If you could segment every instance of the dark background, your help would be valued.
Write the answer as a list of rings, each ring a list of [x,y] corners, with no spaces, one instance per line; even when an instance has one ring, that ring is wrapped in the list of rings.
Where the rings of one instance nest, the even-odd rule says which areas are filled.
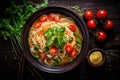
[[[70,80],[109,80],[120,80],[120,41],[120,0],[119,2],[116,0],[49,0],[49,6],[53,6],[53,5],[65,7],[70,8],[68,7],[77,5],[85,9],[91,9],[95,13],[100,9],[106,9],[108,12],[109,16],[108,18],[114,21],[114,29],[109,33],[107,41],[103,44],[96,42],[92,35],[90,33],[90,39],[89,50],[90,50],[97,47],[97,48],[101,48],[105,53],[106,57],[106,61],[104,65],[100,67],[96,68],[89,66],[85,58],[83,62],[81,65],[79,65],[74,69],[66,73],[57,75],[55,74],[50,74],[40,71],[39,71],[32,66],[32,68],[28,66],[30,66],[30,64],[26,61],[25,60],[25,65],[23,69],[23,75],[22,79],[25,80],[63,80],[63,79]],[[19,61],[16,59],[12,50],[12,47],[9,40],[5,41],[1,36],[0,39],[0,79],[7,80],[17,80],[19,68],[20,61]],[[10,0],[0,0],[0,10],[3,11],[9,4]],[[40,0],[39,3],[43,1],[41,0]],[[38,1],[36,0],[31,0],[34,1]],[[37,75],[38,78],[36,78],[36,75]],[[2,16],[1,12],[0,15],[1,16]],[[37,74],[35,74],[36,72]]]

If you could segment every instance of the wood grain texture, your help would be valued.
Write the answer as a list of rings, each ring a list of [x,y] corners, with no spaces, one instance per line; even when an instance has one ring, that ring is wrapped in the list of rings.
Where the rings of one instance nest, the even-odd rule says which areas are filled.
[[[81,80],[120,80],[119,74],[116,73],[120,73],[120,62],[119,64],[120,59],[120,55],[116,55],[120,53],[119,51],[120,47],[120,1],[110,0],[49,0],[49,6],[60,6],[70,8],[70,6],[74,6],[76,5],[81,7],[82,8],[87,9],[91,9],[95,13],[100,9],[106,9],[108,12],[109,16],[108,18],[114,21],[114,25],[115,23],[114,28],[112,32],[109,36],[109,38],[105,44],[96,43],[96,42],[93,36],[90,34],[90,45],[89,49],[96,48],[94,47],[99,47],[103,49],[106,53],[107,59],[107,61],[105,65],[99,68],[94,68],[88,65],[86,59],[78,66],[74,69],[69,72],[62,74],[56,75],[58,74],[49,74],[41,71],[37,71],[39,70],[35,68],[36,71],[42,76],[44,80]],[[16,80],[16,78],[18,70],[18,62],[15,62],[17,61],[13,59],[14,55],[13,57],[12,47],[9,40],[5,41],[0,36],[0,78],[3,78],[4,80],[8,80],[8,78],[12,80]],[[25,66],[24,71],[23,80],[29,79],[30,80],[35,80],[35,79],[27,66]],[[6,59],[5,55],[6,57],[7,55],[7,61]],[[28,62],[27,64],[29,64]]]

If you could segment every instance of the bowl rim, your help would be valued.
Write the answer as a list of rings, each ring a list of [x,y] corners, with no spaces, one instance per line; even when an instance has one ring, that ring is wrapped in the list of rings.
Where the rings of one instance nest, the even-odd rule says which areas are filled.
[[[41,70],[49,73],[63,73],[69,71],[74,68],[86,57],[89,43],[89,37],[88,30],[85,24],[85,23],[81,17],[76,13],[70,9],[66,8],[67,7],[55,6],[49,6],[38,10],[32,14],[26,22],[22,30],[21,41],[23,52],[24,55],[31,64]],[[44,13],[49,13],[51,12],[56,12],[61,14],[61,12],[64,16],[64,13],[67,17],[67,15],[73,18],[74,18],[75,22],[76,20],[77,25],[81,25],[83,26],[79,29],[82,31],[82,36],[84,36],[84,44],[82,45],[82,49],[80,53],[84,53],[79,57],[77,55],[77,60],[75,57],[74,61],[71,62],[63,66],[51,67],[43,64],[39,62],[39,63],[38,65],[38,61],[37,61],[32,58],[30,60],[30,57],[34,57],[30,54],[30,50],[28,51],[29,50],[25,48],[28,48],[28,44],[26,40],[26,36],[29,36],[27,35],[29,31],[27,30],[26,29],[32,25],[35,20],[36,20],[38,16],[42,15]],[[49,11],[44,11],[47,10]],[[80,60],[78,59],[81,58]],[[38,14],[39,13],[41,14]],[[31,20],[32,19],[34,20]],[[28,24],[29,23],[31,24]]]

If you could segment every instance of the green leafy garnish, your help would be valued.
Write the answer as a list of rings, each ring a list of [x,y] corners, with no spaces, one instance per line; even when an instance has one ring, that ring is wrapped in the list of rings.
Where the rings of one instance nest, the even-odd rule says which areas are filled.
[[[65,36],[64,37],[65,27],[61,26],[59,29],[57,26],[53,26],[53,27],[48,29],[44,34],[44,36],[48,37],[46,43],[47,46],[51,46],[53,44],[57,46],[55,47],[61,48],[59,49],[63,48],[64,44],[68,41],[67,40]]]
[[[16,4],[18,3],[14,0],[12,1],[10,1],[10,5],[3,11],[1,11],[2,15],[1,13],[2,16],[0,16],[0,38],[1,36],[6,40],[8,40],[8,38],[11,42],[13,49],[13,50],[18,58],[19,58],[18,52],[19,53],[21,53],[22,48],[21,47],[21,42],[20,40],[22,27],[23,27],[26,21],[32,13],[36,11],[41,8],[47,7],[48,3],[48,0],[43,0],[43,2],[41,4],[33,5],[30,1],[26,0],[21,0],[19,4]]]
[[[78,12],[79,16],[82,17],[84,15],[85,11],[86,10],[77,5],[73,5],[75,6],[71,6],[71,10],[72,9]]]
[[[48,46],[52,45],[57,37],[55,36],[51,36],[47,39],[46,44]]]
[[[52,34],[52,29],[50,27],[44,34],[44,36],[50,37]]]

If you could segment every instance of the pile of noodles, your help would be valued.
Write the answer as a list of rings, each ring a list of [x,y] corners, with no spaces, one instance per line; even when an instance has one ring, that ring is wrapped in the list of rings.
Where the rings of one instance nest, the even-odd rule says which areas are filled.
[[[48,21],[50,20],[45,21],[39,29],[35,29],[34,27],[34,23],[30,30],[28,40],[28,42],[30,46],[31,53],[35,54],[39,54],[38,51],[34,50],[35,45],[39,45],[40,47],[39,52],[43,52],[45,47],[46,47],[46,40],[44,36],[44,33],[47,29],[55,27],[55,26],[58,27],[64,26],[65,28],[64,36],[65,36],[68,41],[70,37],[74,37],[73,38],[72,46],[75,45],[75,38],[72,31],[66,26],[68,26],[72,23],[75,24],[73,20],[72,19],[68,17],[66,18],[67,17],[63,17],[59,20],[61,21],[56,23],[55,21]],[[65,50],[63,54],[58,54],[59,57],[63,58],[65,55],[65,53],[66,55]],[[47,60],[44,60],[45,63],[49,65],[53,64],[52,63],[48,63]],[[43,34],[39,34],[40,30],[42,32],[43,30]],[[48,54],[47,56],[50,57],[52,57]],[[71,61],[70,59],[69,63]],[[52,60],[51,62],[53,62]]]

